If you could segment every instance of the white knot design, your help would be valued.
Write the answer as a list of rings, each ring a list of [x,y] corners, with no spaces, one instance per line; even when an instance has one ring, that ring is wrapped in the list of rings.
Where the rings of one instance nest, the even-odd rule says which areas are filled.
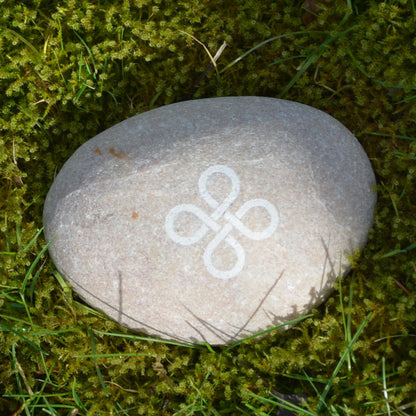
[[[228,210],[240,194],[240,180],[234,171],[225,165],[215,165],[203,172],[199,180],[199,192],[204,201],[214,210],[210,216],[194,204],[182,204],[175,207],[166,215],[165,226],[167,234],[175,243],[186,246],[199,242],[207,233],[211,229],[216,235],[208,244],[203,255],[203,261],[209,273],[213,276],[220,279],[230,279],[241,272],[245,264],[245,251],[239,242],[231,234],[233,227],[246,237],[255,240],[263,240],[271,237],[277,228],[279,219],[277,210],[269,201],[262,199],[253,199],[246,202],[233,214]],[[208,178],[216,173],[223,174],[231,180],[231,190],[229,194],[221,204],[212,197],[207,188]],[[248,211],[255,207],[265,208],[270,217],[270,224],[261,231],[253,231],[244,225],[241,220]],[[228,270],[221,270],[215,267],[212,261],[212,255],[222,242],[227,243],[235,252],[237,259],[233,267]],[[202,224],[198,230],[192,235],[188,236],[179,235],[175,230],[175,222],[181,213],[191,213],[201,220]],[[216,222],[221,218],[225,218],[226,224],[222,227]]]

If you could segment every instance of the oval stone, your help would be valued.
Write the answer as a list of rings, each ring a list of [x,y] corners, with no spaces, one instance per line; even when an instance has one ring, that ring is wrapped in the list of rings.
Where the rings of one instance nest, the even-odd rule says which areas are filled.
[[[188,101],[162,107],[125,120],[86,142],[70,158],[57,176],[47,196],[44,209],[45,234],[48,241],[53,239],[49,250],[56,267],[84,300],[124,326],[154,336],[191,343],[227,344],[303,315],[321,303],[329,295],[338,276],[344,276],[350,268],[348,257],[365,244],[372,222],[376,199],[374,174],[364,150],[350,131],[329,115],[311,107],[290,101],[258,97],[227,97]]]

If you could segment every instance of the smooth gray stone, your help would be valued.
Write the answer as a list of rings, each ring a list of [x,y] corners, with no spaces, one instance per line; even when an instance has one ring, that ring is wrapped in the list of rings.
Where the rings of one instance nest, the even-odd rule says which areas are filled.
[[[155,336],[192,343],[227,344],[305,314],[325,300],[338,276],[346,274],[351,267],[347,257],[365,245],[376,201],[375,179],[369,160],[358,141],[343,125],[327,114],[305,105],[279,99],[255,97],[226,97],[183,102],[156,109],[121,122],[86,142],[68,160],[56,178],[47,196],[44,209],[44,224],[47,241],[54,238],[49,250],[56,267],[85,301],[125,326]]]

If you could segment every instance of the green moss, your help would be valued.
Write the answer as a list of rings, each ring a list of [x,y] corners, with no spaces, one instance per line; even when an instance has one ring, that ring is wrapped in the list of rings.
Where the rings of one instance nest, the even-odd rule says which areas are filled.
[[[0,85],[2,104],[0,108],[0,168],[2,183],[0,190],[0,414],[108,415],[277,414],[276,393],[302,393],[309,396],[309,414],[416,414],[415,337],[416,255],[416,14],[414,1],[319,1],[317,17],[307,26],[303,23],[303,1],[231,1],[192,0],[172,2],[157,0],[68,0],[11,2],[0,0]],[[249,340],[232,348],[188,347],[145,339],[129,333],[83,304],[58,274],[47,255],[41,253],[46,244],[41,234],[43,201],[57,171],[80,144],[121,120],[154,107],[189,98],[242,94],[281,97],[309,104],[333,115],[355,133],[368,153],[376,173],[378,197],[375,222],[365,249],[354,260],[354,270],[330,299],[309,318],[283,333],[274,331],[265,338]],[[202,46],[184,33],[192,34],[214,54],[225,40],[227,46],[217,63],[218,67],[197,84],[211,61]]]

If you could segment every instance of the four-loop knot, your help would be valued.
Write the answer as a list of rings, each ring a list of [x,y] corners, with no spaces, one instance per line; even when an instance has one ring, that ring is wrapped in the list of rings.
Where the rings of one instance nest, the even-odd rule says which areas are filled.
[[[208,243],[203,255],[203,261],[209,273],[216,278],[229,279],[241,272],[245,264],[245,252],[242,246],[231,233],[235,228],[244,236],[253,240],[263,240],[272,236],[278,225],[279,218],[276,208],[269,201],[262,199],[253,199],[246,202],[233,214],[229,209],[240,194],[240,182],[235,172],[227,166],[221,165],[215,165],[203,172],[199,180],[199,193],[203,199],[214,211],[209,215],[198,207],[192,204],[184,204],[178,205],[171,210],[166,217],[165,226],[167,234],[175,243],[186,246],[198,243],[211,229],[215,234],[214,238]],[[209,177],[217,173],[223,174],[231,180],[231,191],[222,203],[217,202],[208,191],[207,186]],[[213,254],[222,242],[229,245],[234,251],[236,255],[236,262],[230,270],[221,270],[214,266],[212,259]],[[270,219],[269,225],[261,231],[254,231],[248,228],[242,221],[246,213],[256,207],[263,208],[268,212]],[[189,213],[195,215],[202,223],[200,227],[194,234],[187,236],[182,236],[175,231],[175,222],[182,213]],[[223,227],[217,221],[222,217],[226,223]]]

